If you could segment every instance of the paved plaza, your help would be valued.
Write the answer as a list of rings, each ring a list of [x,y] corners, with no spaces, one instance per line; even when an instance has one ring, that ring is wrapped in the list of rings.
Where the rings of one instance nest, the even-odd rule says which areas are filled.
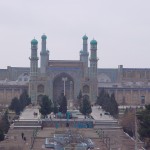
[[[92,117],[96,120],[108,120],[109,121],[110,120],[111,121],[115,119],[113,117],[109,115],[105,115],[106,112],[102,110],[99,106],[93,106],[92,109],[92,114],[91,112]]]
[[[21,120],[37,120],[41,118],[41,113],[40,115],[39,108],[37,107],[27,107],[21,114],[19,118]],[[106,111],[104,111],[100,108],[98,107],[100,106],[93,106],[92,108],[92,112],[91,114],[95,121],[96,120],[108,120],[108,121],[110,120],[111,121],[115,119],[111,116],[107,114],[106,116],[105,112]],[[82,118],[81,114],[79,117],[84,119],[84,115]],[[33,115],[36,113],[38,115]]]
[[[36,106],[34,107],[30,106],[32,107],[27,107],[21,114],[19,118],[21,120],[37,120],[41,118],[41,114],[39,112],[39,108]]]

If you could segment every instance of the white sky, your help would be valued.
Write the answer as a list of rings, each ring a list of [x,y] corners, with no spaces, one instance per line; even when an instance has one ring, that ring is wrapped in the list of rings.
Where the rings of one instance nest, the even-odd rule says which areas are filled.
[[[89,44],[93,37],[98,41],[98,55],[99,59],[98,66],[100,68],[116,68],[120,65],[124,65],[124,67],[150,68],[150,0],[0,0],[0,63],[0,68],[6,68],[7,66],[28,67],[30,63],[29,61],[30,51],[30,41],[35,37],[39,42],[39,47],[38,51],[40,52],[41,48],[41,36],[44,32],[48,37],[47,42],[47,47],[50,51],[50,59],[55,59],[75,60],[79,59],[79,52],[82,48],[82,37],[85,33],[89,38]]]

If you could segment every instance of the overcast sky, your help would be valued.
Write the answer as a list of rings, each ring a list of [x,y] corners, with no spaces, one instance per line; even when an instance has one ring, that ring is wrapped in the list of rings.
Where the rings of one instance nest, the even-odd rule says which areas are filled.
[[[88,44],[94,37],[98,43],[98,56],[99,60],[98,65],[99,68],[117,68],[119,64],[127,68],[150,68],[150,0],[0,0],[0,63],[0,68],[5,68],[8,66],[24,67],[29,66],[30,46],[30,41],[35,37],[39,42],[38,56],[41,49],[41,36],[44,32],[47,36],[47,47],[50,52],[50,59],[56,60],[60,59],[71,60],[79,60],[79,52],[82,48],[82,37],[85,33],[89,37]]]

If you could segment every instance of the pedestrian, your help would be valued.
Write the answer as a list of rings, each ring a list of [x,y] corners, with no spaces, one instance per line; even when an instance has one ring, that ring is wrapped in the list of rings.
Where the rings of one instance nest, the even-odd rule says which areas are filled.
[[[24,137],[24,142],[26,142],[26,137]]]
[[[21,133],[22,139],[24,139],[24,133],[23,132]]]

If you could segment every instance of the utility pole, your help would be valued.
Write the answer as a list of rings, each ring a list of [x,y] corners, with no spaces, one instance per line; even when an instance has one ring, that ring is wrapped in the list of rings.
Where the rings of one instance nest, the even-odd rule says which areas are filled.
[[[64,83],[64,97],[65,95],[65,82],[67,81],[67,77],[63,77],[62,80]]]

